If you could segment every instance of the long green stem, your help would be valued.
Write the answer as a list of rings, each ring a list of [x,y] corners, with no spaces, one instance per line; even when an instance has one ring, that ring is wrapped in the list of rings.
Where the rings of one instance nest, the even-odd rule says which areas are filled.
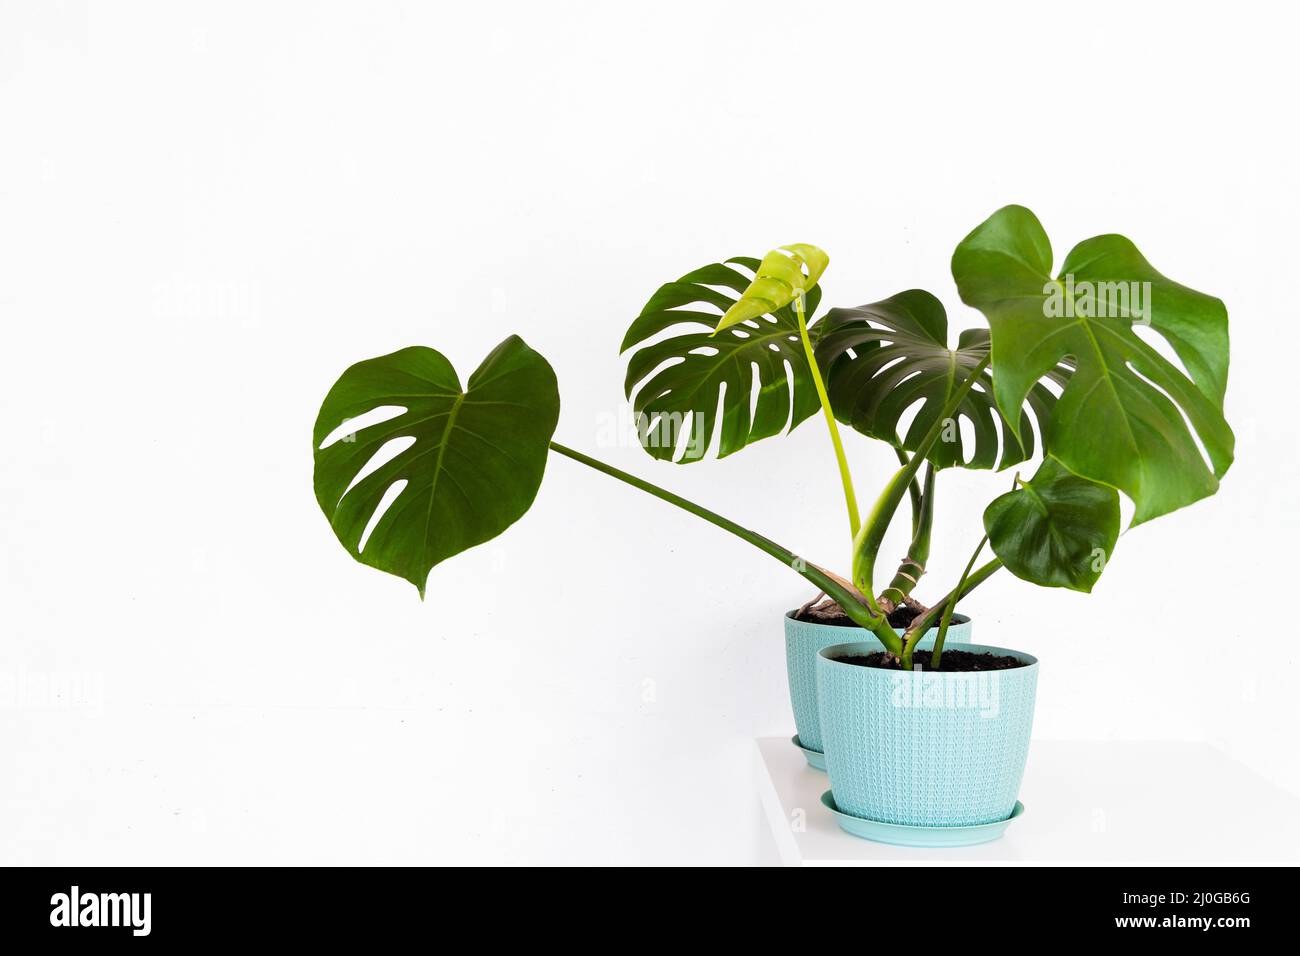
[[[946,636],[958,597],[964,586],[977,559],[988,539],[987,533],[981,539],[971,556],[958,582],[957,586],[950,595],[941,618],[930,662],[930,667],[937,670],[940,666],[943,648]]]
[[[914,478],[909,487],[909,494],[911,507],[912,525],[912,532],[914,537],[919,529],[923,499],[920,483]],[[898,446],[894,446],[894,450],[898,459],[900,466],[905,466],[909,463],[910,458],[906,451]]]
[[[881,597],[901,604],[917,585],[924,572],[930,553],[934,508],[934,487],[936,470],[932,463],[927,463],[924,479],[924,491],[920,490],[915,478],[911,484],[913,499],[913,535],[906,557],[901,561],[889,586],[882,592]],[[907,461],[904,453],[899,450],[905,465]]]
[[[903,649],[902,640],[881,614],[875,614],[848,588],[827,572],[767,538],[682,497],[605,463],[552,441],[549,446],[553,451],[626,483],[692,514],[742,539],[790,567],[838,603],[855,623],[872,631],[893,654],[898,655]]]
[[[990,562],[982,564],[968,575],[965,582],[947,593],[929,610],[915,618],[907,628],[906,639],[915,644],[926,631],[933,627],[955,593],[959,602],[977,588],[1002,566],[1002,558],[993,558]]]
[[[918,623],[925,625],[914,633],[910,630],[905,636],[904,659],[910,662],[912,648],[921,635],[932,625],[936,609],[943,608],[942,619],[931,658],[931,669],[937,669],[940,665],[943,646],[950,620],[958,600],[1001,566],[1001,562],[996,558],[981,568],[968,588],[967,581],[971,574],[971,569],[988,540],[988,535],[984,534],[968,562],[957,585],[944,600],[938,603],[917,621],[912,622],[915,627]],[[1021,483],[1018,471],[1013,477],[1012,491]]]
[[[803,293],[795,295],[793,305],[801,339],[814,384],[827,424],[838,465],[851,528],[851,538],[856,539],[860,525],[860,517],[852,480],[837,424],[814,352],[807,328]]]
[[[852,576],[853,584],[871,600],[873,612],[878,610],[872,597],[874,567],[881,543],[896,511],[921,465],[950,422],[968,393],[990,362],[990,356],[985,356],[952,395],[914,452],[909,462],[895,474],[877,500],[856,538]]]

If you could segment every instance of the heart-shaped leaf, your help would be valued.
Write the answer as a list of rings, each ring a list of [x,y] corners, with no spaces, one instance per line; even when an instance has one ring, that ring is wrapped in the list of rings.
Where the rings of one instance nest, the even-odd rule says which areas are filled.
[[[797,321],[789,305],[744,320],[713,335],[716,325],[751,283],[761,264],[757,259],[740,257],[703,267],[659,288],[627,331],[620,351],[625,352],[671,329],[669,337],[640,346],[629,358],[624,391],[633,402],[641,444],[656,459],[672,460],[679,443],[685,443],[679,464],[703,460],[716,430],[720,429],[718,456],[723,458],[751,443],[795,427],[817,411],[820,404],[799,337]],[[805,295],[807,315],[813,314],[820,298],[820,287],[814,286]],[[751,416],[754,382],[758,381],[757,396]]]
[[[1024,207],[1008,206],[995,213],[958,245],[951,266],[963,301],[983,311],[991,327],[995,395],[1003,411],[1018,409],[1031,389],[1067,356],[1077,365],[1044,430],[1045,449],[1074,473],[1119,488],[1135,502],[1135,525],[1211,495],[1232,462],[1234,439],[1222,413],[1228,361],[1227,313],[1222,301],[1170,281],[1153,268],[1126,237],[1108,234],[1081,242],[1067,255],[1057,279],[1051,278],[1052,254],[1049,240],[1037,218]],[[1137,325],[1148,326],[1166,340],[1187,371],[1181,370],[1134,330]],[[1203,445],[1209,465],[1198,448],[1196,437]]]
[[[529,510],[540,484],[560,406],[556,378],[546,360],[513,335],[486,357],[463,390],[451,362],[431,348],[413,347],[355,364],[344,372],[323,401],[314,431],[316,498],[343,546],[359,561],[409,580],[423,593],[430,569],[441,561],[498,535]],[[389,406],[402,409],[399,415],[342,435],[349,420]],[[408,446],[386,459],[400,444]]]
[[[865,307],[831,309],[818,324],[817,361],[826,374],[828,392],[836,418],[865,435],[914,452],[955,391],[989,353],[989,335],[986,329],[962,331],[955,350],[948,347],[947,317],[942,303],[928,292],[914,288]],[[1034,436],[1030,423],[1031,412],[1041,423],[1049,417],[1056,397],[1039,382],[1030,390],[1021,412],[1018,433],[1009,428],[993,398],[993,375],[986,369],[974,388],[966,395],[950,428],[944,430],[927,458],[940,468],[955,465],[976,468],[1006,467],[1023,461],[1034,453]],[[899,434],[899,423],[906,410],[921,403],[904,436]],[[973,447],[967,448],[957,420],[965,418],[972,425]],[[1068,378],[1069,366],[1063,365],[1047,373],[1062,385]]]
[[[1118,493],[1112,488],[1072,474],[1048,456],[1030,481],[995,499],[985,511],[983,520],[991,547],[1007,568],[1019,577],[1039,585],[1091,592],[1117,542],[1120,520]]]

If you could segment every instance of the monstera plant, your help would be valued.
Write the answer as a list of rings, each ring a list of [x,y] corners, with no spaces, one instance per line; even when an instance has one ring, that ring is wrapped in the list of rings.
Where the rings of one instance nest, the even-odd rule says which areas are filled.
[[[951,338],[943,305],[930,293],[912,289],[857,308],[832,308],[816,319],[827,255],[803,244],[704,266],[660,287],[633,321],[621,345],[627,359],[626,387],[643,447],[656,459],[684,464],[732,454],[752,443],[789,431],[822,410],[841,478],[852,539],[848,576],[838,575],[741,525],[645,480],[552,441],[560,404],[555,374],[544,358],[514,335],[496,347],[464,383],[440,352],[418,345],[346,369],[324,400],[314,430],[315,495],[341,544],[359,561],[410,580],[423,594],[429,573],[439,562],[501,533],[526,512],[537,494],[550,452],[570,458],[694,514],[786,564],[835,601],[853,622],[871,632],[895,664],[911,669],[919,636],[940,624],[931,666],[942,665],[943,630],[957,602],[1002,567],[1035,584],[1089,591],[1102,573],[1120,531],[1119,493],[1133,500],[1135,525],[1211,495],[1232,460],[1233,436],[1223,416],[1228,348],[1226,309],[1219,300],[1166,279],[1123,236],[1099,236],[1076,245],[1053,276],[1051,243],[1029,210],[1008,205],[959,243],[951,267],[962,301],[984,313],[989,325]],[[929,556],[937,472],[953,468],[1008,468],[1039,455],[1037,470],[990,504],[984,514],[985,534],[959,580],[899,632],[888,615],[910,596]],[[861,516],[838,425],[893,446],[900,462],[867,513]],[[912,548],[888,583],[876,579],[880,543],[906,497],[912,513]],[[1163,338],[1174,358],[1166,357],[1138,328]],[[977,557],[987,544],[994,556],[977,567]]]
[[[1056,271],[1046,232],[1028,209],[1008,205],[980,225],[957,246],[951,269],[962,301],[985,315],[988,325],[951,336],[943,304],[925,290],[908,290],[868,305],[817,312],[828,256],[805,243],[703,266],[659,287],[628,328],[626,388],[644,450],[661,463],[691,464],[791,431],[821,410],[843,489],[851,541],[843,576],[666,489],[552,440],[561,405],[555,375],[544,358],[513,335],[495,348],[464,383],[441,353],[421,345],[361,362],[344,371],[323,402],[313,435],[316,497],[340,542],[356,560],[407,579],[423,594],[431,571],[440,562],[501,533],[527,511],[538,492],[550,453],[566,457],[685,510],[785,564],[815,586],[844,624],[801,630],[804,608],[786,615],[787,660],[800,747],[812,765],[828,770],[833,788],[822,797],[846,830],[896,843],[915,826],[935,831],[915,842],[980,842],[1021,812],[1016,798],[1028,748],[1038,661],[1022,652],[971,644],[943,651],[958,602],[1002,568],[1035,585],[1090,591],[1106,566],[1121,530],[1120,494],[1132,500],[1136,525],[1212,495],[1232,460],[1233,436],[1223,416],[1228,350],[1227,312],[1220,300],[1167,280],[1123,236],[1100,236],[1075,245]],[[913,595],[930,555],[937,477],[942,470],[1011,468],[1035,461],[1034,470],[986,506],[983,535],[951,588],[927,606]],[[839,426],[893,446],[899,465],[864,514],[860,510]],[[881,545],[905,498],[911,503],[911,547],[887,581],[876,574]],[[924,713],[931,689],[917,695],[880,682],[882,676],[948,678],[936,695],[941,713]],[[978,676],[998,677],[1000,705],[975,713],[963,707]]]

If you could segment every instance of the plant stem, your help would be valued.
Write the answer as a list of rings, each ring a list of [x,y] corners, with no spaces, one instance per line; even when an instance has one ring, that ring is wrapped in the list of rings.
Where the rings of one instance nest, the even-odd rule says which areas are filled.
[[[934,508],[933,504],[935,476],[937,472],[932,463],[927,463],[924,479],[924,492],[920,490],[915,478],[911,484],[911,493],[913,497],[913,535],[906,557],[900,564],[891,583],[880,596],[898,604],[919,584],[919,579],[924,573],[930,552]],[[900,449],[900,459],[906,464],[907,459]]]
[[[793,304],[801,339],[814,384],[827,424],[836,457],[848,513],[851,530],[851,538],[856,538],[860,525],[860,517],[852,480],[843,447],[838,427],[816,359],[806,323],[804,296],[800,291],[795,297]]]
[[[874,592],[872,580],[877,556],[886,531],[897,509],[921,465],[970,390],[990,363],[991,356],[985,356],[956,390],[931,426],[906,465],[895,474],[879,497],[855,541],[852,580],[857,588],[870,597]]]
[[[923,498],[920,485],[914,478],[909,487],[909,492],[912,520],[912,531],[914,538],[919,528]],[[910,458],[905,450],[897,446],[893,446],[900,465],[905,467],[909,462]]]
[[[898,655],[903,649],[902,640],[882,615],[873,613],[851,590],[827,572],[767,538],[684,498],[628,473],[552,441],[549,446],[555,452],[617,479],[669,503],[737,536],[790,567],[825,593],[836,600],[853,621],[876,635],[891,653]]]
[[[980,553],[989,539],[986,533],[981,539],[965,567],[957,586],[950,595],[941,618],[937,635],[931,657],[930,666],[932,670],[937,670],[940,666],[943,647],[954,609],[960,594]]]
[[[958,600],[1001,566],[1001,562],[997,559],[981,568],[976,580],[967,587],[967,581],[974,563],[989,538],[986,533],[981,539],[964,570],[956,588],[942,601],[920,618],[925,628],[918,631],[918,637],[906,633],[904,657],[910,661],[912,647],[921,634],[932,625],[935,608],[944,607],[943,616],[931,658],[931,668],[936,670],[939,666],[944,642],[950,619]],[[1013,477],[1012,491],[1021,483],[1018,471]]]
[[[931,629],[955,594],[959,602],[977,588],[1002,566],[1002,558],[994,558],[987,563],[981,565],[960,584],[947,593],[929,610],[913,619],[903,639],[914,644],[919,640],[919,636]]]

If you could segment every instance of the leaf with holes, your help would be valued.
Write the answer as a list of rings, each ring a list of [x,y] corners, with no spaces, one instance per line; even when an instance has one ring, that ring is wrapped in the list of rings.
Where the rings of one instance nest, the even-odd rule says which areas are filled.
[[[865,435],[914,452],[958,388],[989,353],[989,335],[986,329],[962,331],[955,350],[948,347],[947,317],[942,303],[928,292],[916,288],[859,308],[832,308],[820,322],[816,358],[826,374],[828,394],[837,419]],[[927,458],[939,467],[1002,468],[1024,461],[1034,453],[1034,437],[1030,422],[1031,413],[1040,423],[1049,417],[1056,397],[1039,382],[1030,391],[1021,410],[1019,431],[1010,430],[993,397],[993,375],[986,369],[960,406],[952,428],[944,431]],[[1069,365],[1062,365],[1047,373],[1061,385],[1068,379]],[[957,421],[963,419],[970,423],[974,440],[968,448]],[[907,410],[920,405],[903,435],[899,424]]]
[[[438,351],[414,346],[351,366],[337,381],[324,400],[314,428],[314,483],[317,500],[342,544],[358,561],[410,580],[423,593],[430,569],[441,561],[500,534],[529,509],[539,488],[560,406],[556,378],[547,361],[516,336],[509,337],[486,358],[463,389],[451,364]],[[396,408],[401,414],[345,434],[348,421],[384,408]]]
[[[1070,473],[1051,457],[1045,459],[1032,479],[991,502],[984,514],[984,525],[991,547],[1005,566],[1019,577],[1039,585],[1091,592],[1117,542],[1120,520],[1118,493],[1112,488]]]
[[[796,318],[788,305],[746,319],[713,335],[721,316],[733,307],[760,267],[759,259],[739,257],[703,267],[659,288],[627,331],[620,352],[639,346],[629,358],[624,391],[633,402],[641,444],[655,459],[672,460],[679,444],[684,444],[680,464],[704,459],[716,431],[720,430],[718,456],[722,458],[756,441],[795,427],[817,411],[819,402],[800,340]],[[814,286],[805,295],[807,314],[812,315],[820,299],[820,287]],[[648,341],[668,330],[672,335],[654,342]]]
[[[1154,270],[1128,238],[1108,234],[1081,242],[1066,256],[1057,279],[1051,278],[1052,252],[1048,237],[1034,214],[1020,206],[1007,206],[995,213],[957,246],[951,265],[963,301],[983,311],[991,327],[995,395],[1004,413],[1018,408],[1041,378],[1070,355],[1076,366],[1044,430],[1045,449],[1074,473],[1119,489],[1135,502],[1134,526],[1213,494],[1233,459],[1234,437],[1222,414],[1228,364],[1227,312],[1221,300],[1177,284]],[[1186,369],[1185,373],[1134,330],[1144,325],[1161,335]],[[1198,437],[1209,459],[1208,465],[1196,443]]]

